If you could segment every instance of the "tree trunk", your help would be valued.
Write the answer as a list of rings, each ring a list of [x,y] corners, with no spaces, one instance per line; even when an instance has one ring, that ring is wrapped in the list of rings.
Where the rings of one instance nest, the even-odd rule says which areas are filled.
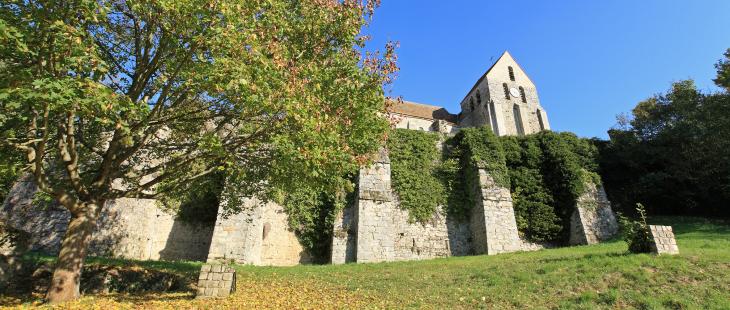
[[[83,264],[86,257],[92,233],[96,225],[96,221],[100,208],[97,204],[87,203],[74,206],[73,210],[80,210],[80,212],[72,212],[72,216],[63,240],[61,246],[56,265],[48,291],[46,298],[49,303],[58,303],[77,299],[80,295],[80,281]]]

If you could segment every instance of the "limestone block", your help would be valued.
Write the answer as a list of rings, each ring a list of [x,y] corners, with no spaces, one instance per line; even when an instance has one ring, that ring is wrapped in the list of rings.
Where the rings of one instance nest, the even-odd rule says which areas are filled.
[[[235,269],[226,265],[206,264],[201,267],[198,284],[196,298],[204,298],[225,297],[235,291],[236,287],[235,282],[236,282]]]
[[[577,199],[576,204],[576,208],[571,216],[569,244],[574,245],[596,244],[601,241],[606,240],[614,236],[618,231],[618,224],[603,187],[588,182],[586,192]]]
[[[665,254],[674,255],[679,254],[679,250],[671,226],[649,225],[650,231],[653,238],[652,251],[657,254]]]

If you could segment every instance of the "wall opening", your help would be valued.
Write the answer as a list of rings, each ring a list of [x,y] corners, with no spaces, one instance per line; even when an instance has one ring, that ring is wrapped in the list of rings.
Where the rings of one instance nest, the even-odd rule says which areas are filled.
[[[539,109],[536,110],[537,117],[539,124],[539,126],[541,131],[545,130],[544,122],[543,122],[541,110]]]
[[[516,104],[514,105],[513,106],[513,112],[514,118],[517,134],[521,136],[525,134],[522,120],[520,111],[520,107]]]

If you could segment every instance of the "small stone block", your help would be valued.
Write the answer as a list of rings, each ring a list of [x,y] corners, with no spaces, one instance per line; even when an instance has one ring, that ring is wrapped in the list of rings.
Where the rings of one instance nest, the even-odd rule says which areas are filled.
[[[210,271],[211,269],[211,265],[206,264],[201,267],[201,273],[206,273]]]
[[[221,278],[222,274],[220,273],[216,273],[212,274],[212,276],[211,280],[217,281],[215,280],[221,280]]]
[[[227,273],[223,274],[223,280],[229,281],[232,280],[233,276],[233,274],[231,273]]]

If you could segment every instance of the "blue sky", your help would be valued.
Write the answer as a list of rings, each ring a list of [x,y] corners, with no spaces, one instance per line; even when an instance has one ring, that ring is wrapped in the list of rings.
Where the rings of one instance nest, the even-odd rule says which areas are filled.
[[[536,84],[543,107],[547,110],[553,130],[574,132],[583,137],[607,137],[606,131],[614,125],[616,114],[630,111],[636,103],[654,94],[666,91],[673,81],[693,78],[701,90],[717,91],[711,80],[715,75],[714,64],[730,46],[730,0],[702,1],[647,0],[637,1],[494,1],[490,0],[448,1],[383,0],[382,6],[376,11],[373,22],[365,32],[373,37],[370,48],[382,47],[387,40],[399,41],[399,76],[392,88],[392,95],[412,101],[446,107],[451,113],[458,113],[458,102],[504,50],[509,50]]]

